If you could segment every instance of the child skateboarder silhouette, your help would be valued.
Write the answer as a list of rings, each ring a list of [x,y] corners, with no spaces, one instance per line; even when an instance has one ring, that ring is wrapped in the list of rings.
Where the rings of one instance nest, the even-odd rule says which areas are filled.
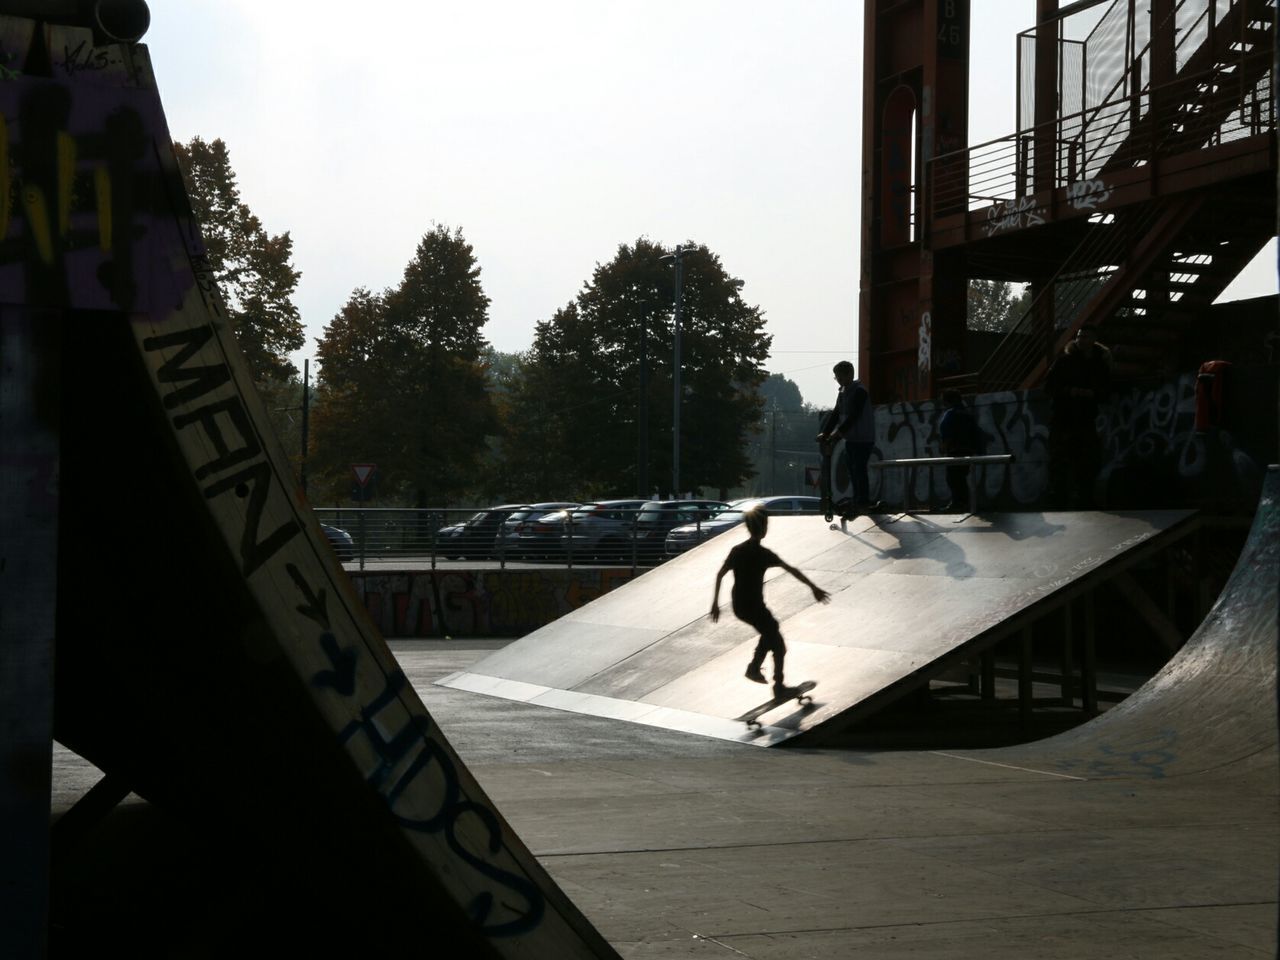
[[[759,631],[760,637],[753,656],[745,674],[748,679],[760,683],[767,682],[761,670],[766,653],[773,653],[773,689],[776,696],[783,696],[789,689],[784,682],[783,667],[786,650],[778,623],[763,602],[763,578],[768,568],[778,566],[810,587],[815,600],[826,604],[831,596],[811,581],[802,571],[789,565],[760,543],[767,531],[768,520],[767,511],[758,505],[744,512],[744,520],[751,539],[732,548],[717,574],[710,613],[713,623],[719,620],[718,598],[721,582],[727,572],[733,570],[732,608],[736,617]]]

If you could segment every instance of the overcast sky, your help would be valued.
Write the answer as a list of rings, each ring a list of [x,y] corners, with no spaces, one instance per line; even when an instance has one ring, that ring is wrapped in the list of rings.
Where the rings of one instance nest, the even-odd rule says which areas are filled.
[[[476,254],[491,303],[487,337],[499,351],[528,349],[536,323],[573,298],[596,266],[642,235],[667,246],[688,240],[708,245],[744,284],[743,297],[764,310],[774,342],[768,368],[798,382],[805,400],[825,406],[833,393],[830,365],[855,356],[859,260],[862,4],[853,0],[658,0],[642,5],[603,0],[497,0],[333,3],[328,0],[148,0],[153,22],[146,37],[173,137],[226,141],[243,198],[271,232],[290,231],[301,279],[296,297],[309,338],[295,362],[315,355],[315,340],[357,286],[378,290],[397,284],[420,238],[435,223],[461,228]],[[978,143],[1014,132],[1014,34],[1034,23],[1035,0],[973,0],[970,143]],[[1276,292],[1274,243],[1223,299]]]

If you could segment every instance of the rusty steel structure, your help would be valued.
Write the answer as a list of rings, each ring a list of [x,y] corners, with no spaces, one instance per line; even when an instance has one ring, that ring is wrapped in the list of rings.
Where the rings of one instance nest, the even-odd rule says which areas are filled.
[[[1114,376],[1134,380],[1167,376],[1213,351],[1209,306],[1276,232],[1276,152],[1273,92],[1277,0],[1084,0],[1059,7],[1057,0],[1037,0],[1035,24],[1017,35],[1018,93],[1013,133],[979,145],[968,143],[969,0],[868,0],[866,5],[859,365],[877,403],[932,398],[949,385],[973,392],[1036,387],[1061,348],[1081,325],[1095,324],[1115,355]],[[1028,303],[997,343],[977,352],[965,322],[971,280],[996,280],[1028,285]]]

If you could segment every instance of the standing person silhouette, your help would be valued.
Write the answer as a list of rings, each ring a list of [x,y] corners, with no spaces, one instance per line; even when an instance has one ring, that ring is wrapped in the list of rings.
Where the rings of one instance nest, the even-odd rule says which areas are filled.
[[[786,648],[776,619],[764,604],[763,591],[764,576],[769,567],[778,566],[811,588],[815,601],[829,603],[830,595],[811,581],[802,571],[786,563],[761,543],[767,531],[768,521],[767,511],[760,505],[744,511],[744,520],[751,539],[732,547],[717,574],[710,613],[713,623],[719,620],[719,590],[725,574],[732,570],[734,579],[731,595],[734,615],[760,632],[760,637],[745,676],[754,682],[766,683],[761,667],[767,653],[773,653],[773,688],[776,696],[784,696],[789,690],[784,681],[783,670]]]
[[[825,418],[817,439],[820,444],[834,444],[843,438],[846,465],[852,486],[852,510],[854,514],[869,512],[875,507],[870,501],[868,465],[874,445],[875,431],[874,411],[866,387],[856,379],[853,364],[847,360],[838,362],[832,369],[839,388],[835,406]]]
[[[1102,464],[1102,444],[1097,432],[1099,406],[1109,393],[1112,359],[1111,350],[1098,342],[1095,326],[1087,325],[1081,327],[1049,369],[1045,388],[1052,400],[1049,443],[1050,504],[1059,509],[1093,509],[1095,481]]]
[[[982,432],[972,414],[965,409],[962,396],[958,390],[948,389],[943,391],[941,398],[945,410],[938,422],[937,427],[941,450],[944,455],[956,457],[977,455],[982,452],[983,442]],[[970,468],[968,464],[946,466],[946,479],[951,498],[942,511],[964,510],[968,511],[976,509],[976,504],[971,502],[969,483]]]

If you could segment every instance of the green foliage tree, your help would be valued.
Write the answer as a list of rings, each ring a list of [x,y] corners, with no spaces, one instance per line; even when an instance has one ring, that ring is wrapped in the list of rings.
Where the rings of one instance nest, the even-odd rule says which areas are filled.
[[[314,456],[312,472],[318,487],[336,499],[347,499],[351,463],[378,463],[382,499],[420,506],[446,504],[472,485],[486,448],[485,438],[499,429],[496,411],[486,386],[485,340],[481,331],[488,318],[489,299],[483,292],[473,250],[460,231],[437,225],[422,238],[399,286],[379,294],[358,288],[325,330],[317,351],[320,367],[317,401],[313,417]]]
[[[575,300],[538,325],[515,403],[527,441],[511,451],[511,473],[531,491],[562,496],[645,495],[638,472],[641,421],[645,421],[648,455],[648,487],[670,493],[673,401],[673,273],[664,248],[643,237],[631,245],[620,245],[614,259],[597,267]],[[765,376],[762,366],[770,344],[760,309],[742,301],[742,282],[728,275],[716,254],[701,245],[684,254],[682,327],[681,488],[716,491],[736,486],[753,468],[744,447],[758,422],[761,400],[756,388]]]
[[[755,478],[741,491],[741,495],[798,494],[813,494],[817,491],[804,486],[804,466],[816,464],[820,455],[815,440],[820,424],[820,411],[818,407],[804,402],[798,385],[780,373],[771,373],[759,388],[761,400],[761,418],[751,449]]]
[[[174,150],[191,201],[193,213],[201,228],[212,271],[222,294],[237,341],[260,388],[292,380],[299,374],[287,355],[303,347],[305,338],[299,312],[292,299],[301,274],[292,265],[292,240],[288,232],[271,236],[241,198],[227,146],[220,138],[208,143],[197,136],[187,143],[174,143]]]
[[[1029,301],[1029,288],[1018,292],[1010,282],[975,279],[969,281],[967,304],[967,328],[975,331],[1005,333],[1012,329],[1026,312]]]

